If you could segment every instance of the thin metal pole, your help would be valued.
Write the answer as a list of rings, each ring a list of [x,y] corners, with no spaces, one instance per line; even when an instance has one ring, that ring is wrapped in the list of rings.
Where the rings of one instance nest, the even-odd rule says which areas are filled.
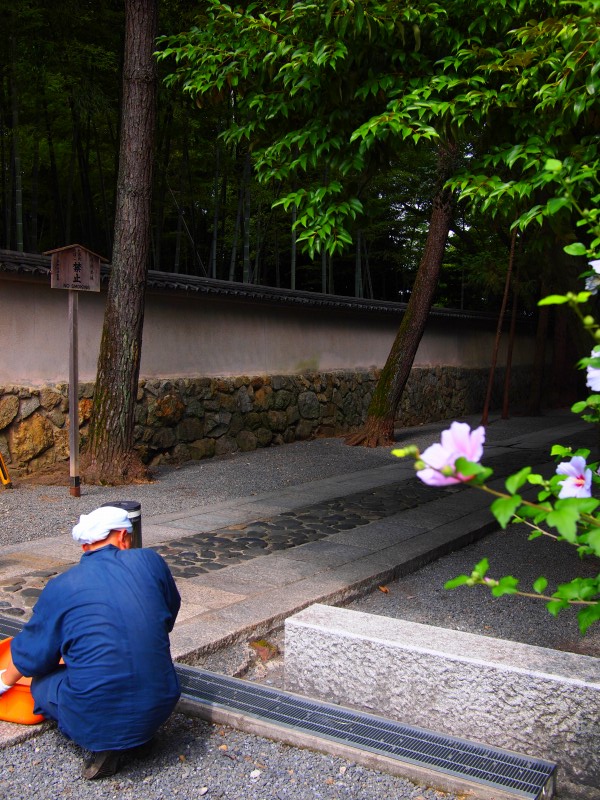
[[[70,495],[74,497],[80,497],[79,452],[79,425],[78,402],[78,291],[69,290],[69,415],[70,479]]]

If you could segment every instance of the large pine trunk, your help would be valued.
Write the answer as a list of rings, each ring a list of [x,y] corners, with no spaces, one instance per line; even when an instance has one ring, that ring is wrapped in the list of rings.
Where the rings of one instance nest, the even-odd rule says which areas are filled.
[[[371,447],[392,445],[394,441],[395,420],[405,386],[410,374],[415,356],[422,337],[437,286],[452,217],[452,194],[443,188],[444,180],[448,173],[446,160],[452,155],[445,149],[440,152],[440,187],[434,197],[428,233],[423,254],[417,272],[407,307],[392,347],[382,371],[367,412],[367,417],[363,426],[358,432],[347,437],[346,442],[351,445],[360,445]]]
[[[146,470],[133,448],[134,413],[137,395],[142,339],[145,288],[150,251],[150,217],[156,94],[156,72],[153,54],[157,25],[157,0],[125,0],[126,20],[122,118],[112,270],[107,297],[84,476],[87,480],[113,484],[127,482],[146,475]]]

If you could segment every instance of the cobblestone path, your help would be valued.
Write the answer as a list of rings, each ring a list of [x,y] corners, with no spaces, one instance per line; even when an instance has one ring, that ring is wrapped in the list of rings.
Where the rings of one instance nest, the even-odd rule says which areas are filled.
[[[444,496],[446,490],[426,486],[416,478],[328,500],[296,510],[243,524],[232,525],[208,532],[194,533],[153,548],[165,558],[175,578],[185,579],[280,550],[284,550],[346,530],[352,530],[378,520],[435,500]],[[0,614],[25,620],[30,617],[32,608],[47,581],[72,565],[66,565],[61,568],[38,570],[0,582]],[[511,474],[525,464],[538,463],[548,459],[548,451],[519,449],[487,460],[486,464],[494,469],[496,477]],[[465,487],[457,487],[460,492]]]

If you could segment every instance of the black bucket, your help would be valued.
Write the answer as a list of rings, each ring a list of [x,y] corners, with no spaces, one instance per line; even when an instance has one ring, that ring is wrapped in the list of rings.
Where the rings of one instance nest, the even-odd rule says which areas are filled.
[[[132,535],[132,548],[142,548],[142,542],[141,507],[141,503],[136,501],[125,500],[105,503],[102,507],[110,506],[119,508],[126,511],[133,528]]]

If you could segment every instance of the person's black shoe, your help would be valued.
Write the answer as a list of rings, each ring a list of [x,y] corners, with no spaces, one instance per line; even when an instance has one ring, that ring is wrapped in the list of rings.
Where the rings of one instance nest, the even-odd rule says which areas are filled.
[[[123,752],[126,755],[136,759],[144,759],[149,757],[153,752],[157,746],[157,741],[154,737],[142,745],[140,745],[129,749]]]
[[[121,752],[108,750],[94,753],[90,759],[86,762],[82,773],[84,778],[88,780],[100,779],[114,775],[118,769]]]

